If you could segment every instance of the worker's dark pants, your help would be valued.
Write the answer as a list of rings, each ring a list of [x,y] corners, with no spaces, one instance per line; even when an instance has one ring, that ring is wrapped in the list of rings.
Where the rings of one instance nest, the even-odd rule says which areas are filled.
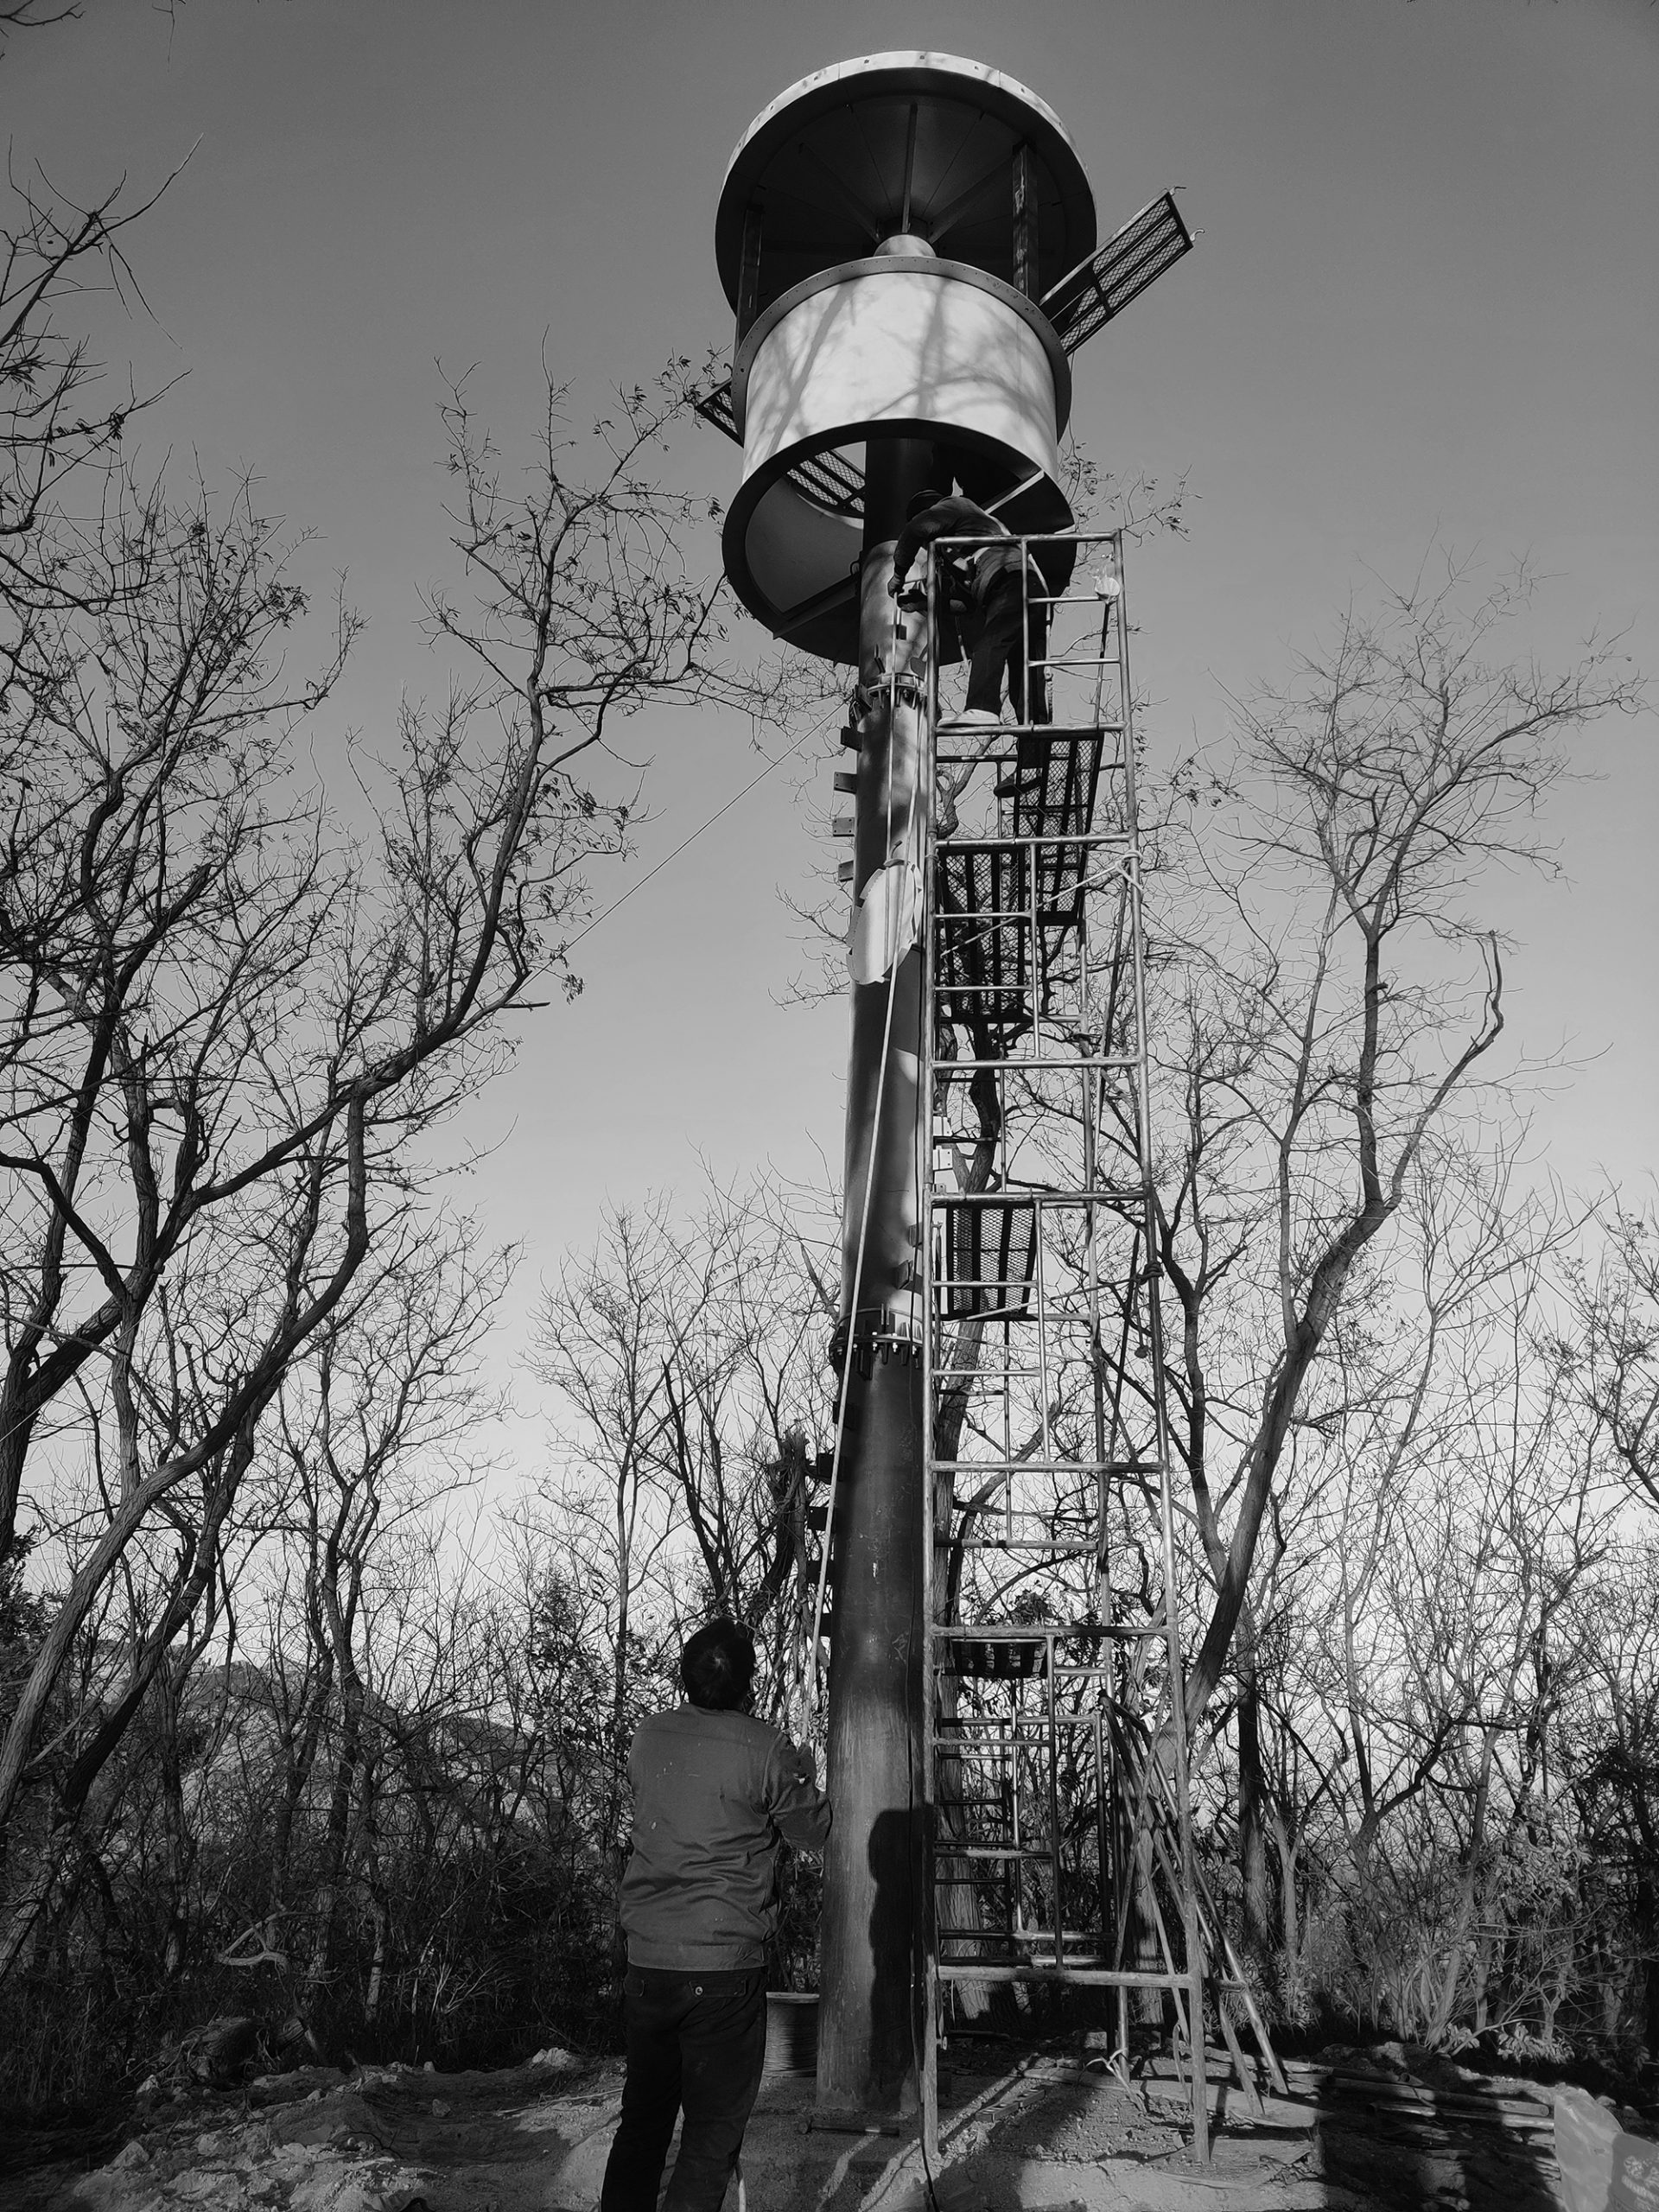
[[[983,601],[963,626],[973,632],[966,708],[999,714],[1005,670],[1008,696],[1020,722],[1046,721],[1043,671],[1036,670],[1031,687],[1031,712],[1027,716],[1025,679],[1027,653],[1033,662],[1040,662],[1045,652],[1046,607],[1039,602],[1026,609],[1019,575],[1003,570],[991,580]]]
[[[601,2212],[655,2212],[658,2186],[677,2114],[684,2112],[680,2147],[663,2212],[717,2212],[734,2167],[760,2082],[765,2045],[765,1994],[762,1972],[683,1974],[629,1967],[625,1981],[626,2071],[620,2123],[611,2147],[601,2201]]]

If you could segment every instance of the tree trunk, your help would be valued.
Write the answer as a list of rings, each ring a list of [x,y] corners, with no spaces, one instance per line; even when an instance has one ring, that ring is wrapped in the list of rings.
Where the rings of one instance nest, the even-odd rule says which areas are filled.
[[[1241,1608],[1234,1656],[1238,1693],[1236,1716],[1238,1852],[1243,1934],[1257,1961],[1266,1961],[1274,1948],[1272,1890],[1268,1870],[1267,1825],[1269,1814],[1267,1787],[1262,1763],[1260,1694],[1256,1667],[1256,1624],[1252,1606],[1247,1601]]]
[[[1462,1971],[1472,1948],[1471,1939],[1477,1915],[1481,1860],[1484,1845],[1484,1826],[1495,1745],[1495,1732],[1489,1728],[1483,1731],[1481,1754],[1474,1795],[1469,1840],[1446,1970],[1426,2024],[1426,2041],[1438,2044],[1453,2018]]]
[[[3,1983],[22,1953],[35,1920],[77,1845],[84,1811],[94,1785],[120,1744],[164,1661],[173,1639],[192,1616],[217,1565],[219,1532],[252,1452],[251,1428],[235,1440],[228,1476],[222,1476],[207,1504],[202,1528],[179,1564],[177,1581],[156,1623],[137,1646],[121,1693],[102,1713],[61,1783],[33,1875],[9,1900],[5,1924],[0,1931],[0,1983]],[[15,1713],[0,1765],[0,1837],[3,1836],[27,1771],[26,1755],[36,1714],[28,1718]],[[37,1660],[30,1685],[48,1670]],[[60,1627],[71,1611],[67,1605],[60,1613]]]
[[[184,1808],[179,1736],[179,1705],[183,1685],[165,1662],[158,1672],[153,1692],[158,1707],[161,1742],[160,1784],[163,1809],[167,1920],[162,1964],[162,1981],[171,1985],[183,1972],[188,1951],[188,1887],[194,1853]]]
[[[1647,2052],[1649,2077],[1659,2064],[1659,1885],[1656,1880],[1655,1859],[1649,1851],[1635,1853],[1634,1931],[1637,1955],[1641,1961],[1643,2039]],[[1654,1823],[1645,1816],[1640,1822],[1641,1829],[1650,1835]]]
[[[1288,1989],[1300,1986],[1300,1912],[1296,1883],[1297,1857],[1294,1838],[1280,1806],[1274,1807],[1273,1827],[1280,1871],[1279,1895],[1283,1985]]]
[[[331,1971],[334,1933],[346,1858],[358,1749],[358,1735],[355,1716],[349,1705],[344,1717],[341,1745],[334,1779],[326,1836],[324,1868],[313,1912],[314,1938],[301,2010],[305,2018],[312,2019]]]
[[[289,1730],[283,1743],[283,1788],[273,1817],[265,1944],[271,1950],[286,1948],[279,1941],[282,1919],[289,1905],[289,1878],[294,1828],[314,1770],[332,1692],[334,1657],[318,1624],[310,1620],[308,1631],[315,1638],[317,1674],[302,1695],[298,1728]]]

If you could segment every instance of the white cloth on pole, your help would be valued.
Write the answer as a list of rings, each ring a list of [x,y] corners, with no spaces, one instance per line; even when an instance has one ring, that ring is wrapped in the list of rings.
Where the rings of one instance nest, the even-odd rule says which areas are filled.
[[[849,968],[854,983],[868,984],[885,980],[900,959],[918,942],[922,909],[922,876],[916,861],[907,856],[891,861],[869,878],[854,911],[849,938]]]

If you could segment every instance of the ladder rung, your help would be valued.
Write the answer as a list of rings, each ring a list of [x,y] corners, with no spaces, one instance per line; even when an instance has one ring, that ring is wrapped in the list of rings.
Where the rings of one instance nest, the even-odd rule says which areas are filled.
[[[1189,1991],[1194,1977],[1184,1972],[1156,1973],[1116,1968],[1011,1966],[993,1961],[941,1960],[938,1969],[942,1979],[956,1980],[980,1980],[1001,1981],[1075,1980],[1094,1986]],[[1015,1941],[1019,1938],[977,1936],[966,1930],[957,1941]]]
[[[1049,1861],[1054,1857],[1054,1847],[1050,1846],[971,1846],[953,1842],[947,1846],[938,1847],[943,1855],[969,1859],[980,1859]]]
[[[1141,1474],[1156,1475],[1161,1471],[1160,1462],[1141,1460],[1065,1463],[1057,1467],[1046,1465],[1033,1471],[1056,1472],[1078,1478]],[[1005,1484],[1021,1473],[1033,1471],[1028,1462],[995,1462],[931,1461],[934,1471],[960,1473],[969,1477],[988,1478],[1001,1472]],[[1031,1379],[1036,1370],[998,1368],[988,1371],[990,1379]],[[959,1375],[988,1372],[983,1370],[951,1369],[939,1363],[934,1372],[942,1379]]]
[[[1058,1559],[1090,1555],[1099,1548],[1098,1539],[1091,1537],[1071,1540],[1060,1539],[1008,1537],[988,1535],[982,1536],[963,1534],[961,1539],[966,1549],[995,1551],[1010,1554],[1047,1554]]]
[[[1145,1625],[1118,1624],[1105,1630],[1090,1631],[1110,1642],[1131,1642],[1163,1637],[1166,1632],[1164,1623],[1159,1622]],[[980,1634],[970,1624],[951,1624],[937,1625],[929,1632],[937,1641],[950,1642]],[[1056,1675],[1076,1675],[1109,1671],[1103,1667],[1090,1668],[1060,1658],[1056,1661]],[[970,1717],[964,1717],[964,1726]]]
[[[1059,1474],[1073,1478],[1099,1472],[1101,1469],[1160,1472],[1160,1462],[1099,1462],[1084,1459],[976,1459],[938,1458],[930,1462],[936,1472],[959,1472],[974,1479],[982,1479],[998,1471],[1006,1474]]]

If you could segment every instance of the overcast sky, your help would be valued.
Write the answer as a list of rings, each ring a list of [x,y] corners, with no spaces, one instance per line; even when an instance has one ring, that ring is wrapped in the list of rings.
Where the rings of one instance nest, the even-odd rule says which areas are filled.
[[[16,37],[0,66],[0,104],[16,165],[39,159],[58,187],[86,199],[124,173],[143,190],[192,157],[130,246],[153,315],[108,325],[100,342],[149,381],[189,373],[143,430],[147,453],[193,450],[211,477],[251,464],[270,508],[315,531],[311,580],[343,568],[371,628],[330,730],[389,731],[399,696],[436,680],[416,629],[418,585],[446,572],[435,359],[462,370],[510,454],[534,434],[540,348],[587,395],[731,334],[713,262],[713,214],[728,156],[754,113],[805,72],[861,52],[931,45],[1021,79],[1061,114],[1093,179],[1103,235],[1166,186],[1179,186],[1198,248],[1077,359],[1075,424],[1103,467],[1188,480],[1190,537],[1146,549],[1131,575],[1154,756],[1221,733],[1228,694],[1279,676],[1349,594],[1412,573],[1432,543],[1501,561],[1525,551],[1554,579],[1536,624],[1541,648],[1564,653],[1592,623],[1628,629],[1637,661],[1659,671],[1659,9],[1639,0],[1096,0],[804,8],[775,0],[82,0],[80,21]],[[518,1313],[569,1246],[591,1239],[603,1201],[696,1182],[699,1152],[728,1173],[771,1160],[796,1174],[839,1157],[844,1015],[779,1003],[807,957],[779,897],[822,864],[833,737],[764,782],[582,943],[583,998],[530,1020],[518,1069],[480,1108],[474,1134],[500,1143],[471,1192],[499,1235],[524,1240]],[[1515,937],[1511,1031],[1533,1054],[1567,1049],[1590,1063],[1536,1117],[1540,1155],[1569,1184],[1650,1176],[1658,1071],[1654,983],[1659,775],[1652,719],[1593,733],[1584,759],[1599,777],[1553,804],[1564,880],[1498,887],[1493,908]],[[603,908],[757,772],[745,727],[666,716],[640,734],[654,812],[632,865],[595,880]],[[712,486],[734,484],[737,451],[704,432],[692,465]]]

